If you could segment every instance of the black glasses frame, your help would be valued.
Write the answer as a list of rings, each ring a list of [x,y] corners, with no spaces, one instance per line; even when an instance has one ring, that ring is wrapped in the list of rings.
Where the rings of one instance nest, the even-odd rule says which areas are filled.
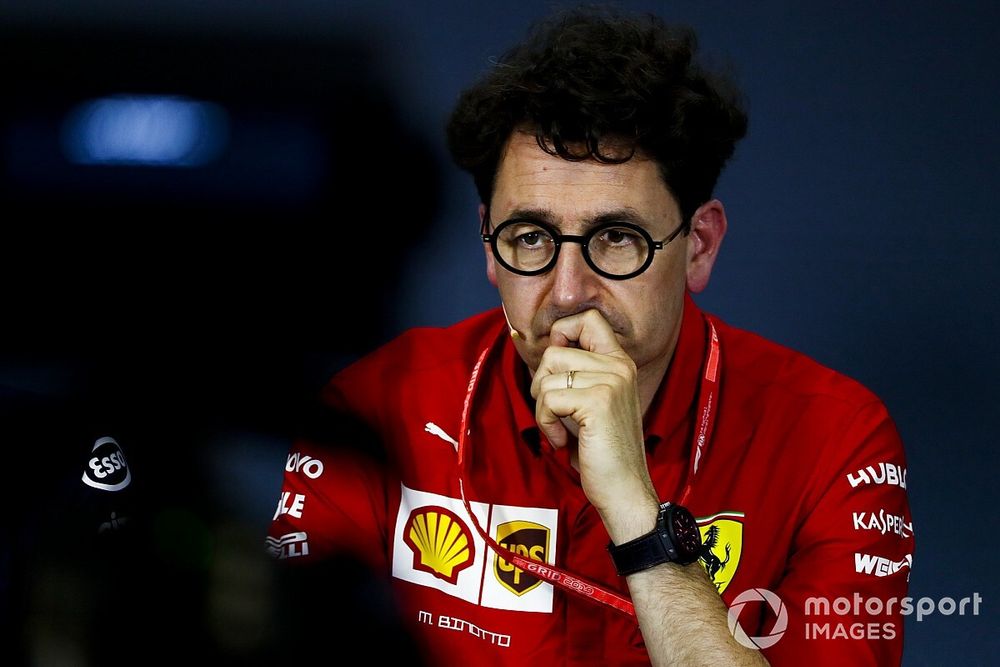
[[[533,276],[548,272],[554,267],[558,260],[561,244],[568,242],[581,244],[584,259],[590,268],[601,276],[615,280],[624,280],[632,278],[644,272],[651,265],[656,251],[661,250],[688,227],[687,222],[683,222],[663,240],[654,240],[648,232],[640,226],[627,222],[610,222],[596,226],[583,235],[562,235],[550,225],[534,219],[524,218],[511,218],[499,224],[491,234],[485,233],[487,221],[484,217],[482,234],[482,241],[491,245],[493,255],[504,268],[518,275]],[[590,256],[589,243],[594,236],[610,228],[626,228],[637,233],[646,240],[648,251],[644,263],[634,271],[624,275],[611,274],[598,267]],[[509,225],[526,223],[540,227],[550,235],[555,245],[553,256],[547,264],[536,270],[522,270],[509,265],[502,257],[497,245],[499,233]]]

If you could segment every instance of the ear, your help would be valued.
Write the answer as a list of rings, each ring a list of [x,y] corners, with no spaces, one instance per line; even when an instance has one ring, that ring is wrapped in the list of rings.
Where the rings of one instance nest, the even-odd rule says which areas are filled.
[[[719,200],[713,199],[700,206],[692,217],[690,233],[686,236],[687,244],[687,265],[686,274],[688,291],[699,293],[707,287],[713,267],[727,229],[727,219],[723,205]]]
[[[483,243],[486,259],[486,271],[489,282],[494,286],[497,286],[496,273],[496,268],[495,259],[492,253],[492,249],[489,243]],[[482,202],[479,206],[479,211],[480,229],[482,229],[486,211],[486,207]]]

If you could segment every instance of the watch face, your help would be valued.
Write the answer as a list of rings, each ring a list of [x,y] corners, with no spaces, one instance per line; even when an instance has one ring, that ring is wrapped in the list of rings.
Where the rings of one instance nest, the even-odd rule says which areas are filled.
[[[693,516],[686,508],[679,506],[674,506],[671,515],[671,524],[673,531],[674,542],[680,560],[684,562],[693,562],[701,555],[702,545],[701,533]]]

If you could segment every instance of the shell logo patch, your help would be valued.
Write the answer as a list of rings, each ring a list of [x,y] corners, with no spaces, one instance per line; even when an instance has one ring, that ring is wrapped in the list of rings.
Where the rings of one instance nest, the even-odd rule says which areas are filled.
[[[425,571],[452,584],[457,582],[458,574],[474,562],[475,547],[468,528],[462,520],[451,511],[440,507],[423,507],[412,511],[403,532],[404,543],[413,551],[413,569]]]
[[[726,590],[736,573],[742,553],[743,525],[744,513],[728,511],[696,519],[706,548],[706,553],[698,561],[705,568],[720,595]]]

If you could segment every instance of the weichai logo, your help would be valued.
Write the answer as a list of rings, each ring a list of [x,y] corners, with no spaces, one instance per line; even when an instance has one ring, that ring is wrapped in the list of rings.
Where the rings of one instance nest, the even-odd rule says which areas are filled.
[[[546,563],[549,546],[550,531],[547,527],[530,521],[516,520],[497,525],[496,541],[503,547],[519,556],[542,563]],[[495,560],[494,574],[502,586],[516,595],[521,596],[540,585],[541,580],[501,558],[498,554]]]
[[[904,568],[912,569],[912,554],[906,554],[901,560],[897,561],[881,556],[877,556],[865,553],[854,552],[856,572],[860,574],[866,574],[878,577],[883,577],[892,575],[898,572]]]
[[[426,572],[451,584],[456,584],[460,572],[474,563],[475,547],[467,526],[456,514],[442,507],[426,506],[416,509],[411,513],[403,532],[404,543],[413,551],[413,569]]]

